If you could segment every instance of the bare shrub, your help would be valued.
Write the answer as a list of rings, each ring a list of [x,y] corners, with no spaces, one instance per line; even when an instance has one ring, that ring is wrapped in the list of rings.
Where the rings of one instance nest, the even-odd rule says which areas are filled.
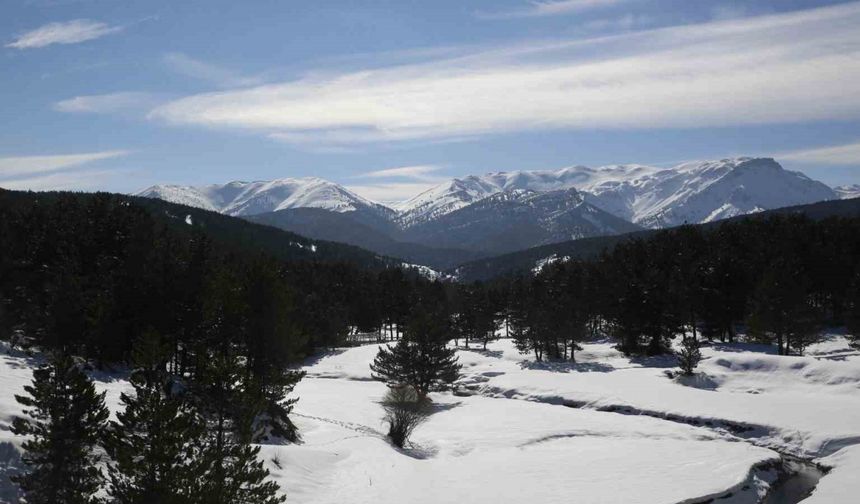
[[[406,385],[399,385],[389,389],[382,402],[385,413],[385,420],[389,425],[388,436],[395,445],[402,448],[416,427],[425,421],[430,413],[430,401],[416,392],[413,387]]]

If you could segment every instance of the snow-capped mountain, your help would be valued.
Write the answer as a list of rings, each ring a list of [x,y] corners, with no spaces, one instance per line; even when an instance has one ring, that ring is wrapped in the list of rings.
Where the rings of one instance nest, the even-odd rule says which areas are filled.
[[[252,215],[292,208],[318,208],[340,213],[362,211],[388,218],[394,211],[384,206],[370,201],[337,184],[315,177],[287,178],[270,181],[242,182],[238,181],[228,183],[203,186],[156,185],[139,192],[138,196],[156,198],[236,216]]]
[[[846,185],[835,187],[834,189],[841,199],[845,199],[856,198],[860,197],[860,184],[854,184],[852,185]]]
[[[596,168],[576,166],[554,171],[530,171],[498,172],[452,180],[417,196],[399,206],[399,221],[407,227],[435,219],[497,193],[517,189],[548,191],[574,188],[580,191],[589,203],[620,218],[648,227],[666,227],[685,223],[700,223],[768,209],[838,198],[837,193],[831,188],[800,173],[785,170],[771,158],[735,158],[716,161],[686,163],[667,169],[638,165],[619,165]]]
[[[456,247],[498,254],[545,244],[588,237],[617,234],[639,230],[638,226],[602,210],[587,202],[582,194],[574,189],[540,192],[528,189],[510,189],[492,195],[466,206],[433,219],[415,223],[404,231],[403,238],[416,243],[446,247]]]

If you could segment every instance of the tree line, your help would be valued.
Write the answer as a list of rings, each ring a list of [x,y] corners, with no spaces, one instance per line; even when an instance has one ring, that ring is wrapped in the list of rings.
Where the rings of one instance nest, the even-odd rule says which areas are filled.
[[[779,354],[801,354],[828,327],[846,327],[854,341],[860,342],[860,219],[838,218],[814,221],[798,215],[726,222],[712,229],[690,226],[665,230],[648,237],[622,242],[593,260],[556,261],[544,266],[537,275],[516,277],[497,281],[488,288],[506,293],[507,302],[499,309],[519,350],[533,353],[536,359],[574,359],[579,342],[597,335],[614,337],[620,350],[630,355],[652,355],[668,352],[672,338],[685,337],[733,342],[742,330],[750,340],[775,345]],[[479,310],[481,302],[471,304]]]

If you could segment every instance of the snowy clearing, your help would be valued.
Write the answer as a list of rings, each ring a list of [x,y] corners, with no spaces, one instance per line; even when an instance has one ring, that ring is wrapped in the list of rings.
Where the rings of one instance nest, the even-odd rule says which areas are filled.
[[[832,468],[806,503],[852,502],[860,488],[856,476],[860,461],[860,407],[860,353],[849,349],[843,338],[834,336],[811,348],[807,357],[784,357],[768,354],[767,348],[741,344],[706,347],[697,378],[686,380],[670,379],[666,372],[674,367],[673,358],[629,359],[614,350],[609,342],[585,344],[575,363],[538,363],[516,351],[509,340],[493,341],[486,350],[460,350],[464,374],[455,393],[433,393],[434,414],[417,429],[407,450],[397,450],[386,440],[380,401],[387,388],[371,379],[368,365],[376,354],[377,344],[337,350],[307,361],[307,376],[295,390],[300,399],[294,414],[304,440],[299,445],[265,445],[262,454],[292,503],[433,503],[465,500],[472,503],[561,502],[569,499],[589,503],[693,503],[726,496],[725,503],[757,502],[776,478],[780,454],[791,453]],[[13,397],[28,382],[36,359],[17,354],[0,356],[0,502],[14,502],[7,475],[17,470],[19,441],[8,430],[19,409]],[[98,376],[97,387],[108,392],[108,406],[116,408],[120,391],[128,385],[122,380]]]

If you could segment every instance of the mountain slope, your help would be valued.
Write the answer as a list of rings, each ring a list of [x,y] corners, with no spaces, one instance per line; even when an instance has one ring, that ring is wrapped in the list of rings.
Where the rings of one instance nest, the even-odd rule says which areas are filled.
[[[630,239],[645,238],[659,230],[648,229],[641,231],[611,236],[593,237],[550,244],[488,258],[480,259],[463,264],[448,272],[462,281],[485,280],[506,275],[530,271],[547,260],[555,260],[559,258],[586,259],[594,257],[617,244]],[[820,220],[833,217],[852,218],[860,218],[860,198],[826,201],[765,211],[751,215],[739,216],[731,219],[765,218],[774,215],[802,214],[814,220]],[[699,225],[708,227],[718,226],[721,222],[711,222]]]
[[[167,202],[159,199],[104,193],[26,192],[0,189],[0,211],[37,205],[61,198],[76,198],[82,200],[101,198],[118,199],[126,204],[140,207],[157,219],[180,233],[191,233],[200,232],[230,249],[245,253],[265,253],[277,258],[290,261],[344,262],[372,269],[381,269],[393,265],[400,265],[401,261],[346,244],[310,239],[293,233],[200,208]]]
[[[338,213],[316,208],[295,208],[261,214],[245,216],[247,220],[275,227],[315,239],[335,241],[361,247],[388,256],[400,258],[410,263],[430,266],[435,269],[443,270],[464,262],[478,258],[480,254],[456,248],[445,249],[397,240],[400,235],[400,231],[391,229],[385,231],[356,219],[355,212]]]
[[[639,227],[603,211],[584,201],[583,196],[574,189],[545,192],[517,189],[495,194],[432,220],[413,225],[404,232],[404,238],[409,241],[443,247],[458,247],[495,254],[503,253],[548,243],[592,236],[615,234],[633,231]]]

